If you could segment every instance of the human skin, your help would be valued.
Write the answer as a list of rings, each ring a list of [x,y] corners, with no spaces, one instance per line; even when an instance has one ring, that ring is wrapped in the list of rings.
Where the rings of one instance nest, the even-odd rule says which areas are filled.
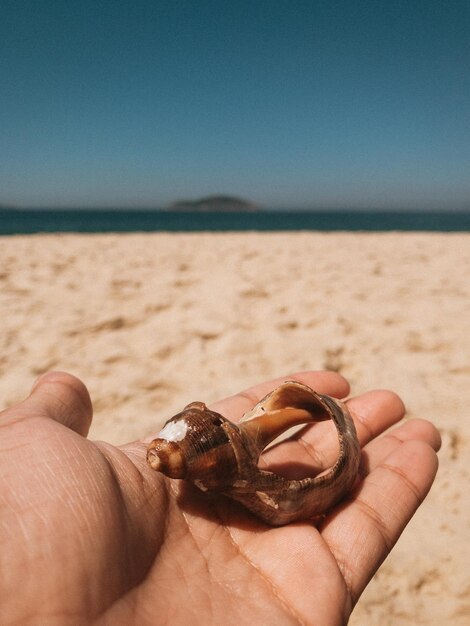
[[[347,400],[363,448],[359,481],[349,496],[319,521],[304,521],[277,528],[268,527],[236,504],[223,498],[211,498],[151,470],[145,460],[148,439],[118,447],[86,439],[93,410],[85,385],[70,374],[55,372],[41,377],[25,401],[0,413],[0,618],[2,625],[19,624],[75,625],[84,624],[225,624],[312,624],[316,626],[345,624],[361,593],[425,497],[437,471],[440,437],[433,425],[424,420],[409,420],[378,436],[403,418],[404,408],[398,396],[388,391],[373,391]],[[267,453],[269,465],[285,466],[291,460],[316,470],[332,466],[338,448],[328,423],[321,423]],[[350,392],[347,382],[338,374],[327,372],[303,372],[258,385],[210,407],[234,421],[283,380],[297,380],[323,393],[343,399]]]

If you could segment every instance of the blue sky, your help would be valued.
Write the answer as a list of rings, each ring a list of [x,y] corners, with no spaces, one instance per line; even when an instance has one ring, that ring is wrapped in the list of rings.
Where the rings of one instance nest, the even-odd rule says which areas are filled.
[[[93,206],[162,207],[178,199],[221,193],[237,194],[267,207],[302,208],[470,208],[470,3],[466,1],[360,1],[356,2],[280,0],[62,1],[2,0],[0,11],[0,203],[22,206]]]

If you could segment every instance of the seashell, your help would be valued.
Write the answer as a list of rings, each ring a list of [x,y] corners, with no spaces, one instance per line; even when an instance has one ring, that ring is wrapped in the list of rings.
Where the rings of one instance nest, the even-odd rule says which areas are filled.
[[[152,468],[171,478],[189,480],[202,491],[222,494],[239,502],[270,525],[281,525],[303,519],[310,519],[325,512],[338,502],[351,488],[357,478],[360,456],[360,447],[351,415],[343,403],[326,395],[320,394],[299,382],[287,381],[266,396],[236,424],[210,409],[203,402],[193,402],[168,421],[148,447],[147,460]],[[292,426],[328,420],[334,421],[339,439],[339,456],[332,468],[316,476],[299,479],[289,479],[258,467],[259,457],[267,445]]]

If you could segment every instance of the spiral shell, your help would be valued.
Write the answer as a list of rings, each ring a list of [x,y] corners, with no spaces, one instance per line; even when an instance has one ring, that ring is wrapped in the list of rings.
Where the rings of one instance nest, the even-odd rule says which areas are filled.
[[[203,402],[193,402],[168,421],[148,448],[147,459],[151,467],[169,477],[191,481],[202,491],[219,493],[238,501],[267,523],[274,525],[282,525],[296,520],[312,518],[323,513],[339,501],[355,482],[359,466],[360,448],[352,418],[346,406],[337,400],[319,393],[298,382],[288,381],[278,387],[264,398],[236,424],[210,409]],[[268,444],[292,426],[328,420],[334,421],[339,437],[339,456],[332,468],[318,476],[292,480],[259,468],[258,461],[263,450]]]

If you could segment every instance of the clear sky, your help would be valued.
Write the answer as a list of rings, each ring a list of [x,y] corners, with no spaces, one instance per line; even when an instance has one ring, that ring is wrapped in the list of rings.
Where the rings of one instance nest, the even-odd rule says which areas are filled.
[[[470,208],[470,2],[466,0],[376,0],[366,1],[304,0],[71,0],[2,0],[0,7],[0,203],[24,206],[105,206],[162,207],[175,200],[219,193],[239,195],[267,207],[302,208]]]

